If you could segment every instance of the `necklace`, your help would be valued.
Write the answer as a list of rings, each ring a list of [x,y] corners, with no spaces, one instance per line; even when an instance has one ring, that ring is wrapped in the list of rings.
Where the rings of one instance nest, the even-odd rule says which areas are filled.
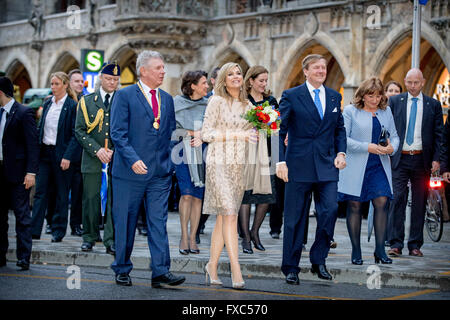
[[[159,125],[161,113],[161,109],[160,104],[162,103],[158,103],[158,114],[153,123],[153,126],[157,131],[160,127],[160,123]],[[137,83],[141,91],[149,104],[149,106],[153,106],[152,105],[148,97],[145,93],[139,81],[138,83]],[[160,91],[158,89],[158,96],[160,102],[161,100]]]

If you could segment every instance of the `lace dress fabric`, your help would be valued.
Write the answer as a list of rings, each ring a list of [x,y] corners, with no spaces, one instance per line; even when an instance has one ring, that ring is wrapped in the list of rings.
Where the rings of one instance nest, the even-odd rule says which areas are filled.
[[[215,95],[211,97],[206,110],[202,130],[202,137],[203,141],[208,143],[206,162],[205,194],[203,208],[203,214],[224,215],[237,215],[240,207],[245,190],[244,167],[245,169],[246,141],[239,139],[226,139],[223,141],[216,140],[218,136],[234,135],[235,133],[242,134],[247,130],[251,128],[249,122],[242,118],[243,114],[253,106],[249,102],[246,106],[237,100],[229,101],[219,96]]]

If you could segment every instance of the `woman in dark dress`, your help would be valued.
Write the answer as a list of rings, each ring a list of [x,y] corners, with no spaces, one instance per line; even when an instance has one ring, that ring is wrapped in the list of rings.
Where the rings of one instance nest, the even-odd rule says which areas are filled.
[[[253,242],[255,248],[261,251],[266,250],[261,243],[259,236],[259,230],[264,220],[266,214],[269,210],[269,205],[276,202],[275,185],[275,176],[271,174],[271,184],[272,194],[253,194],[252,190],[247,190],[244,195],[243,201],[239,211],[239,220],[240,228],[243,238],[242,242],[243,252],[249,254],[253,253],[251,242]],[[267,89],[268,75],[268,70],[262,66],[253,66],[247,72],[244,81],[244,85],[247,92],[249,101],[255,106],[260,105],[267,101],[278,110],[278,102],[270,93]],[[251,204],[255,204],[256,206],[252,228],[249,231],[250,210]],[[270,159],[270,138],[267,139],[268,145],[269,157]]]
[[[399,144],[399,138],[397,134],[393,117],[387,101],[382,83],[378,78],[372,77],[362,83],[355,93],[352,103],[344,108],[343,114],[347,138],[347,154],[346,158],[347,164],[346,168],[340,171],[338,186],[338,201],[348,201],[347,222],[347,227],[352,245],[351,263],[358,265],[363,265],[360,242],[361,224],[362,220],[361,207],[361,202],[372,201],[374,208],[375,247],[374,257],[376,263],[391,264],[392,260],[387,257],[384,246],[387,223],[387,215],[386,206],[387,200],[392,198],[392,178],[390,156],[397,151]],[[379,144],[380,134],[383,127],[391,134],[386,147]]]

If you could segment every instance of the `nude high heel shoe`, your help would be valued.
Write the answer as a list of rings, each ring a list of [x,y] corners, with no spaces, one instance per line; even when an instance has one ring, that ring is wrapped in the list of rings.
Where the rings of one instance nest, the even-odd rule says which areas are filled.
[[[233,276],[231,276],[232,281],[232,285],[233,289],[236,289],[241,290],[245,288],[245,281],[238,282],[234,282],[233,280]]]
[[[208,278],[211,285],[223,285],[223,284],[220,279],[215,280],[211,278],[208,267],[209,263],[207,263],[204,268],[205,274],[205,282],[207,286],[208,284]]]

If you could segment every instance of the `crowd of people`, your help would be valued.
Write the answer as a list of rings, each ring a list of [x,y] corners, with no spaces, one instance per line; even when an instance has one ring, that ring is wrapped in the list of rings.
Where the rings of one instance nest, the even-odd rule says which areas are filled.
[[[233,289],[246,287],[239,264],[239,235],[243,254],[254,254],[253,249],[265,251],[258,232],[266,216],[270,212],[270,235],[277,240],[283,232],[283,251],[281,267],[288,284],[298,284],[299,262],[306,243],[310,206],[313,198],[317,223],[314,242],[309,251],[312,272],[322,279],[333,279],[325,266],[330,246],[336,245],[333,238],[339,202],[347,202],[346,222],[352,247],[350,263],[363,265],[360,242],[363,203],[371,202],[374,209],[375,244],[374,259],[375,263],[392,264],[391,256],[401,256],[405,238],[405,213],[409,180],[412,188],[411,230],[407,245],[410,256],[422,256],[423,230],[427,191],[426,185],[431,173],[440,171],[449,183],[450,127],[447,120],[444,129],[441,103],[421,93],[425,80],[419,69],[410,69],[404,78],[405,94],[400,83],[392,81],[384,85],[378,77],[371,77],[360,84],[350,104],[341,108],[342,95],[324,85],[327,75],[327,61],[322,55],[312,54],[303,59],[302,67],[306,80],[302,85],[284,91],[279,103],[268,88],[269,71],[263,66],[253,66],[244,74],[239,64],[230,62],[214,70],[211,76],[201,70],[185,72],[181,79],[180,95],[174,97],[160,88],[165,76],[164,57],[156,51],[142,51],[137,58],[136,67],[139,80],[136,84],[120,89],[120,66],[115,62],[107,63],[101,68],[94,93],[83,95],[83,77],[80,70],[53,73],[50,78],[52,94],[43,104],[42,114],[37,122],[33,111],[13,100],[13,85],[7,77],[0,78],[0,256],[0,266],[5,266],[8,243],[8,210],[13,209],[16,219],[17,247],[17,265],[23,270],[29,269],[33,238],[39,241],[46,218],[47,226],[44,232],[52,234],[52,242],[62,242],[69,222],[73,235],[82,237],[81,250],[89,253],[99,240],[115,258],[112,267],[117,285],[131,286],[131,257],[136,230],[147,237],[151,256],[152,287],[182,284],[186,278],[171,273],[169,247],[166,224],[169,207],[177,187],[180,194],[178,207],[180,222],[179,254],[198,254],[201,233],[209,216],[215,215],[215,225],[211,235],[210,258],[204,269],[208,282],[213,285],[223,285],[216,270],[224,245],[229,258]],[[244,117],[247,111],[266,102],[281,114],[281,125],[278,135],[263,137]],[[249,166],[248,152],[252,146],[267,151],[259,153],[258,163],[276,162],[276,172],[267,175],[259,165]],[[250,221],[252,204],[256,207],[251,228]],[[30,191],[34,185],[35,189],[30,210]]]

